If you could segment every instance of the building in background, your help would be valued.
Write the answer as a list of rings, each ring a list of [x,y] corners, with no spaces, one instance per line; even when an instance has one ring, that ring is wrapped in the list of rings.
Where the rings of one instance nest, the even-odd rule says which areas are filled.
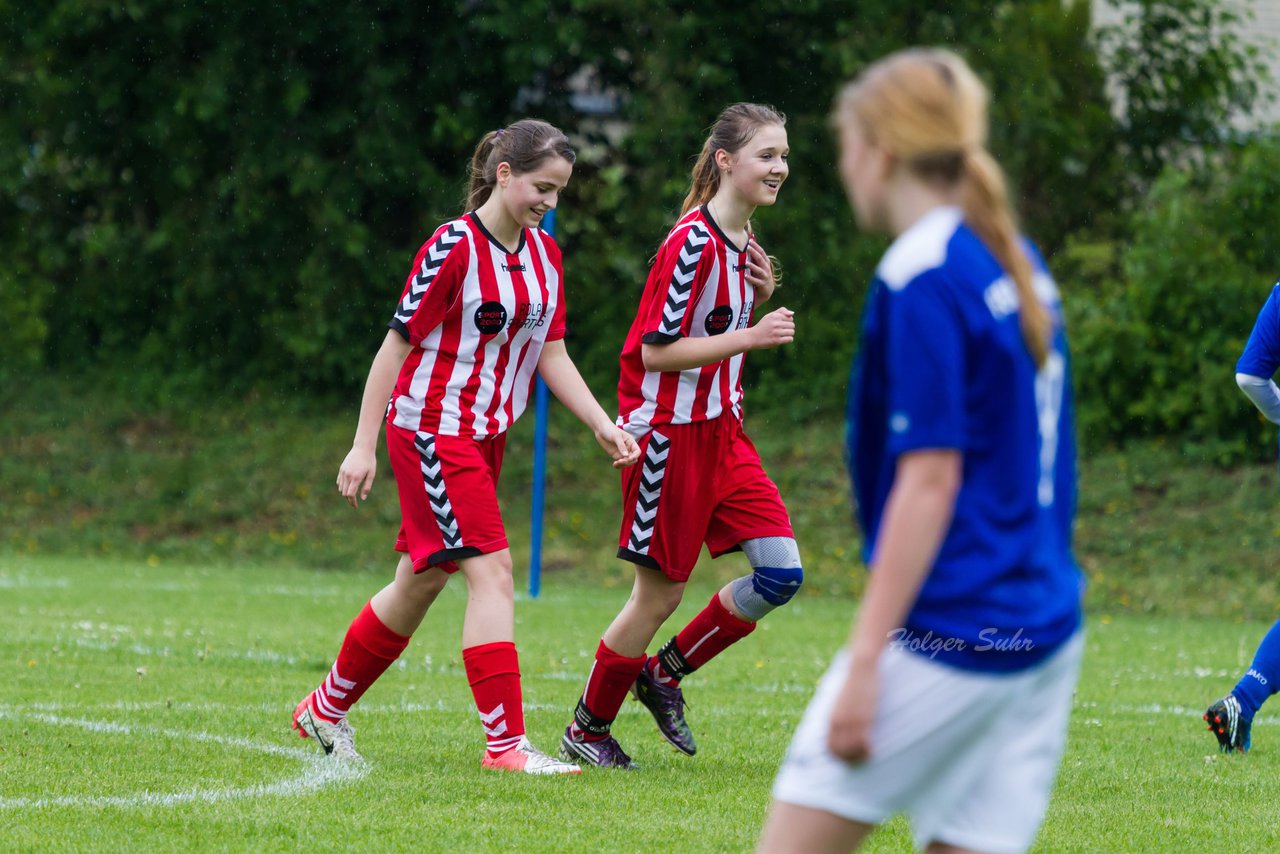
[[[1257,59],[1266,67],[1266,79],[1262,81],[1258,102],[1248,115],[1234,115],[1231,124],[1238,131],[1256,131],[1268,126],[1280,126],[1280,0],[1217,0],[1224,8],[1234,11],[1242,17],[1238,34],[1244,43],[1257,49]],[[1092,14],[1095,27],[1122,24],[1127,11],[1133,9],[1137,4],[1120,0],[1092,0]]]

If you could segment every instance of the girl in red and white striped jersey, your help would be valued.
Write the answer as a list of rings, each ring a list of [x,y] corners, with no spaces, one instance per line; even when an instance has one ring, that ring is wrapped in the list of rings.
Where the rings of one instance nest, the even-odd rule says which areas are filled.
[[[632,596],[603,635],[583,694],[562,742],[563,754],[601,767],[634,767],[609,730],[629,689],[651,710],[665,739],[687,754],[695,753],[695,742],[684,717],[680,680],[751,631],[760,618],[795,595],[803,579],[800,560],[786,508],[743,429],[741,372],[745,352],[790,343],[795,329],[792,312],[780,307],[752,326],[753,306],[770,298],[776,285],[772,261],[756,242],[749,223],[756,207],[773,204],[789,170],[785,117],[768,106],[738,103],[723,110],[704,144],[680,218],[659,249],[621,356],[619,424],[639,441],[645,463],[623,473],[623,515],[618,556],[636,564]],[[754,570],[723,587],[700,613],[651,657],[646,648],[677,605],[704,542],[713,557],[742,549]]]
[[[540,774],[578,773],[577,766],[552,759],[534,748],[525,736],[520,678],[514,633],[512,561],[495,490],[502,462],[506,431],[525,409],[536,370],[554,394],[587,425],[618,468],[632,465],[640,455],[635,439],[615,426],[588,389],[566,351],[563,277],[559,248],[537,225],[570,180],[575,154],[564,134],[544,121],[524,120],[486,135],[475,149],[466,214],[439,227],[418,252],[387,334],[368,374],[354,444],[338,471],[337,488],[353,507],[369,495],[376,472],[375,450],[381,422],[386,419],[388,451],[400,496],[402,524],[395,548],[403,553],[393,581],[373,596],[353,622],[329,675],[294,711],[293,725],[303,737],[315,737],[328,753],[358,759],[346,712],[401,653],[452,573],[461,569],[469,590],[463,629],[463,661],[487,739],[483,767]]]

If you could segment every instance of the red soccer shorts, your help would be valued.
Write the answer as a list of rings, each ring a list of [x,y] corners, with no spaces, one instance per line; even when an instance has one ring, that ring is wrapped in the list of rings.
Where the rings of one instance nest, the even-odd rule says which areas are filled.
[[[655,427],[641,440],[642,462],[622,471],[623,511],[618,557],[663,572],[667,578],[681,583],[689,577],[704,542],[713,558],[737,549],[742,540],[764,537],[794,537],[790,520],[777,488],[765,472],[757,452],[736,416],[724,415],[710,421]]]
[[[403,522],[394,549],[410,554],[415,573],[436,565],[448,573],[456,572],[458,559],[501,551],[509,546],[497,500],[496,488],[503,458],[506,433],[481,440],[408,431],[390,424],[386,425],[388,451],[399,494]]]

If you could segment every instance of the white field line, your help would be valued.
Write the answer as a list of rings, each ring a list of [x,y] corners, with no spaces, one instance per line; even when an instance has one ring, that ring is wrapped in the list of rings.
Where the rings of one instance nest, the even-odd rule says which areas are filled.
[[[277,596],[292,599],[321,599],[345,597],[355,599],[361,595],[352,588],[334,585],[312,585],[304,584],[294,585],[272,584],[247,591],[254,595]],[[58,576],[46,577],[18,574],[14,575],[0,572],[0,589],[64,589],[72,586],[72,579]],[[160,580],[130,579],[128,586],[131,591],[144,591],[164,593],[192,593],[207,589],[207,583],[199,579],[183,580]]]
[[[1208,706],[1189,707],[1173,704],[1150,703],[1146,704],[1115,704],[1103,701],[1077,702],[1073,706],[1073,715],[1082,718],[1084,723],[1096,726],[1101,725],[1101,721],[1097,716],[1097,712],[1107,716],[1117,714],[1201,718]],[[1271,725],[1280,722],[1280,715],[1257,714],[1253,720],[1253,724]]]
[[[220,801],[271,796],[291,796],[326,786],[359,780],[369,772],[366,763],[336,761],[320,755],[312,748],[291,747],[204,732],[189,732],[62,716],[44,712],[28,712],[0,707],[0,719],[31,720],[57,726],[70,726],[93,732],[129,736],[154,737],[219,744],[234,749],[253,751],[295,759],[304,765],[297,775],[280,780],[239,787],[210,787],[170,793],[144,792],[129,795],[18,797],[0,798],[0,809],[33,809],[53,807],[115,807],[128,808],[177,805],[195,802],[213,803]]]
[[[287,716],[291,708],[279,703],[235,704],[212,702],[176,702],[168,701],[136,702],[117,701],[80,708],[93,713],[140,713],[162,708],[169,711],[223,712],[235,715],[273,713]],[[1099,712],[1105,715],[1139,715],[1200,718],[1205,708],[1158,703],[1142,704],[1116,704],[1096,701],[1078,702],[1073,705],[1073,716],[1087,723],[1097,720]],[[473,715],[477,711],[469,701],[457,702],[437,699],[418,702],[407,700],[392,702],[362,702],[352,709],[352,715],[449,714]],[[134,732],[147,732],[180,739],[208,741],[306,759],[312,752],[301,747],[286,747],[221,736],[192,734],[184,732],[134,728]],[[17,712],[0,707],[0,719],[18,717],[50,723],[77,723],[73,720],[55,714],[63,709],[62,704],[32,703]],[[701,704],[691,710],[694,716],[705,718],[729,718],[743,714],[741,707]],[[527,712],[572,712],[564,703],[531,702],[526,698],[523,709]],[[802,705],[787,709],[760,709],[756,716],[789,719],[799,714]],[[101,726],[103,732],[129,732],[129,726],[107,722],[85,722],[84,729],[94,725]],[[627,700],[620,711],[621,716],[633,713],[642,717],[646,712],[637,703]],[[1254,720],[1255,724],[1270,725],[1280,723],[1280,715],[1258,714]]]
[[[220,712],[239,715],[268,713],[288,714],[293,705],[267,702],[249,704],[208,701],[193,702],[164,700],[145,702],[117,701],[76,707],[84,711],[99,713],[137,713],[160,709],[171,711]],[[389,702],[363,701],[353,708],[352,714],[386,715],[427,713],[470,714],[477,710],[467,701],[461,703],[437,699],[416,702],[408,700]],[[1109,714],[1132,714],[1200,718],[1205,708],[1158,703],[1140,704],[1117,704],[1100,701],[1077,701],[1073,705],[1073,714],[1096,716],[1097,711]],[[184,732],[150,731],[176,738],[213,741],[290,756],[305,758],[311,752],[303,748],[270,746],[244,739],[237,740],[221,736],[199,736]],[[62,703],[29,703],[22,710],[0,707],[0,719],[20,717],[49,723],[68,722],[55,720],[65,707]],[[728,717],[741,714],[741,707],[699,704],[693,712],[699,716]],[[524,706],[526,712],[546,712],[565,711],[566,704],[530,701],[526,695]],[[760,712],[766,716],[791,717],[802,708],[798,706],[789,710],[767,709]],[[1253,723],[1267,725],[1280,723],[1280,715],[1258,714]],[[103,731],[126,731],[127,726],[102,721]],[[777,689],[779,693],[800,693],[800,687],[784,685]],[[628,698],[621,711],[643,711]]]
[[[0,809],[35,809],[55,807],[124,808],[165,807],[197,802],[207,803],[270,796],[294,796],[310,790],[357,781],[368,775],[368,764],[335,761],[302,747],[292,747],[205,732],[193,732],[134,725],[53,714],[59,707],[55,704],[40,704],[29,711],[0,707],[0,720],[30,720],[56,726],[69,726],[99,733],[139,737],[159,737],[184,741],[196,741],[295,759],[304,765],[299,773],[285,779],[239,787],[209,787],[169,793],[143,792],[129,795],[18,797],[0,797]],[[1193,718],[1202,714],[1203,709],[1157,703],[1143,704],[1114,704],[1092,701],[1075,703],[1075,716],[1087,715],[1096,710],[1108,715],[1130,714]],[[371,704],[361,708],[364,712],[376,713],[454,712],[453,705],[438,701],[434,703]],[[158,703],[116,703],[100,708],[130,711],[169,705]],[[699,710],[710,717],[742,714],[740,709],[713,707]],[[560,709],[560,705],[526,704],[526,711],[552,711]],[[1280,722],[1280,715],[1259,715],[1254,722],[1271,725]],[[1085,716],[1081,722],[1088,726],[1102,726],[1102,720]],[[262,704],[251,708],[274,709],[274,705]],[[765,711],[766,716],[775,716],[777,711]],[[208,703],[198,707],[208,709]]]
[[[61,577],[34,577],[22,575],[14,576],[0,574],[0,589],[59,589],[71,587],[71,583],[69,579]]]
[[[200,659],[206,658],[240,660],[295,666],[301,661],[298,657],[268,650],[236,650],[217,647],[208,646],[204,647],[192,647],[178,653]],[[174,647],[168,646],[157,647],[136,643],[126,645],[122,643],[114,643],[81,637],[72,640],[77,647],[98,652],[126,651],[134,655],[160,658],[175,657]]]

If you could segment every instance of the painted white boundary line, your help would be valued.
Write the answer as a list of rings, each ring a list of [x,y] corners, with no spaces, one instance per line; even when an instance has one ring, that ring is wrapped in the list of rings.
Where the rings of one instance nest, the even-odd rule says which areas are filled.
[[[144,792],[133,795],[24,797],[0,798],[0,809],[29,809],[53,807],[124,807],[174,806],[194,802],[214,803],[220,801],[268,796],[291,796],[327,786],[356,781],[367,775],[369,769],[367,763],[337,761],[318,754],[312,749],[285,746],[204,732],[188,732],[62,716],[44,712],[30,712],[0,707],[0,719],[17,720],[32,720],[56,726],[70,726],[94,732],[132,736],[158,736],[175,740],[204,742],[295,759],[303,764],[302,770],[295,776],[276,781],[240,787],[210,787],[170,793]]]
[[[1162,715],[1178,717],[1193,717],[1198,719],[1205,713],[1209,700],[1204,706],[1192,707],[1154,703],[1136,705],[1130,704],[1114,704],[1101,701],[1076,702],[1073,708],[1073,714],[1084,715],[1094,710],[1098,710],[1108,714],[1116,713],[1150,715]],[[1254,724],[1272,724],[1280,722],[1280,716],[1259,714],[1253,720]]]

